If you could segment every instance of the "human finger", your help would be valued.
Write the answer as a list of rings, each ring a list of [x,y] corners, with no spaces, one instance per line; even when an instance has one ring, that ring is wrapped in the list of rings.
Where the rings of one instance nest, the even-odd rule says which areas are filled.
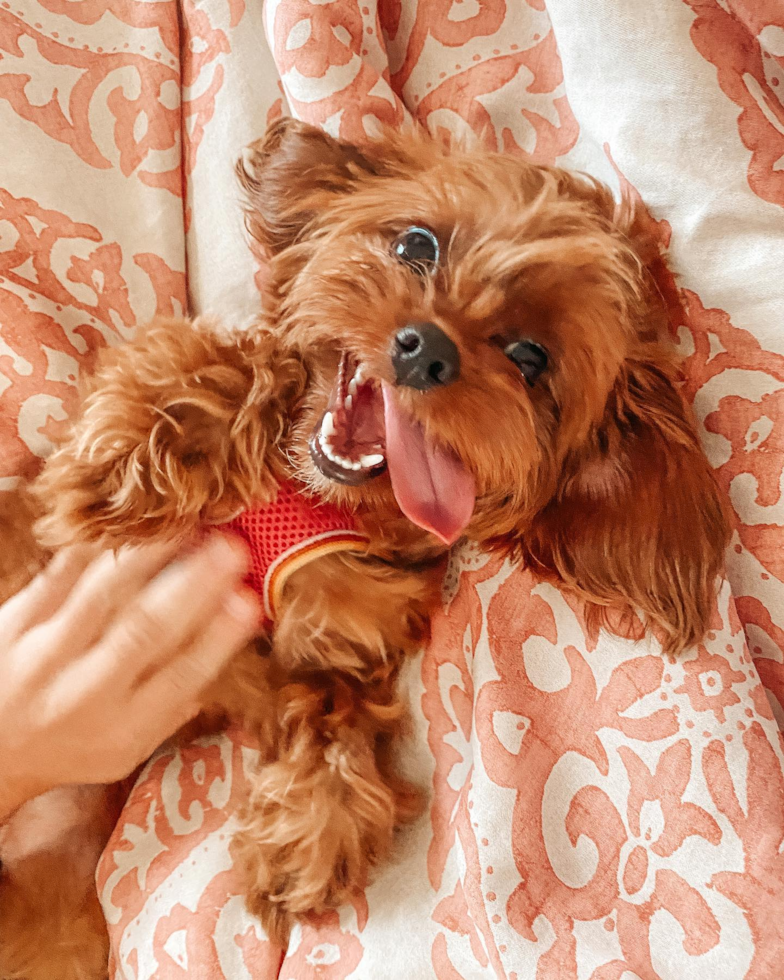
[[[76,644],[83,650],[90,648],[104,635],[119,611],[131,605],[139,594],[174,558],[183,545],[182,540],[170,540],[137,546],[123,546],[116,552],[105,552],[89,566],[64,603],[57,617],[57,624],[63,650],[72,650]]]
[[[251,639],[258,625],[261,604],[255,594],[247,588],[229,595],[199,637],[140,685],[130,706],[135,718],[148,718],[157,722],[157,730],[151,732],[153,748],[197,714],[201,705],[201,697],[230,661]]]
[[[58,612],[80,578],[99,552],[98,546],[91,544],[81,544],[68,547],[57,553],[44,569],[35,576],[28,585],[0,607],[0,633],[7,642],[12,642],[29,630],[47,620]]]
[[[206,629],[223,603],[238,586],[247,568],[249,558],[246,546],[238,538],[215,534],[209,541],[187,558],[168,568],[148,585],[133,603],[123,611],[98,645],[95,653],[104,663],[95,665],[98,672],[106,670],[115,675],[122,670],[125,678],[133,684],[144,680],[148,673],[164,663],[196,635]]]

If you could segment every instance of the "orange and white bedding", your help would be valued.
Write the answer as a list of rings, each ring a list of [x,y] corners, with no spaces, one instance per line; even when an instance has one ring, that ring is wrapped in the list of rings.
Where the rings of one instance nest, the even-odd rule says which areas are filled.
[[[521,570],[464,548],[453,555],[431,644],[404,676],[415,723],[402,765],[431,791],[428,812],[399,838],[395,859],[352,905],[296,930],[286,951],[270,946],[238,896],[226,845],[254,748],[231,735],[159,752],[144,770],[102,859],[97,882],[112,937],[114,980],[350,980],[742,980],[781,977],[784,937],[784,522],[784,9],[776,0],[267,0],[58,0],[1,0],[0,5],[0,490],[9,488],[36,458],[45,456],[74,403],[76,380],[101,345],[120,343],[153,314],[205,309],[240,323],[257,308],[256,271],[243,237],[233,164],[242,147],[284,110],[348,138],[411,116],[434,130],[473,129],[493,147],[584,170],[642,197],[669,251],[682,308],[674,323],[705,448],[734,506],[738,521],[713,630],[702,645],[674,663],[654,646],[590,634],[575,601]]]

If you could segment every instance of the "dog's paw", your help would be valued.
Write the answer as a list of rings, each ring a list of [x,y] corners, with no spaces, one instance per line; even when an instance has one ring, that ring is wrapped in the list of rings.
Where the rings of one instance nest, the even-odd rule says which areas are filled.
[[[275,495],[276,482],[268,467],[274,433],[282,431],[289,404],[299,393],[305,373],[298,358],[277,352],[277,340],[266,334],[230,336],[208,321],[159,320],[140,330],[133,342],[102,352],[88,392],[68,433],[31,488],[45,512],[38,524],[38,536],[48,547],[57,548],[76,540],[140,540],[162,535],[179,536],[202,521],[223,523],[252,501],[262,503]]]
[[[248,910],[259,918],[268,937],[275,943],[286,945],[295,922],[307,916],[338,908],[349,901],[367,880],[368,862],[364,856],[352,862],[347,855],[348,848],[337,846],[331,860],[325,860],[304,840],[294,841],[287,845],[260,845],[244,832],[235,837],[233,852],[236,864],[240,864],[246,892]]]
[[[334,742],[308,763],[296,756],[266,765],[256,778],[250,803],[244,812],[242,824],[232,843],[232,854],[243,884],[249,910],[259,916],[271,940],[285,945],[294,922],[310,913],[319,913],[340,907],[366,885],[370,869],[390,848],[396,817],[396,796],[381,778],[371,759]]]

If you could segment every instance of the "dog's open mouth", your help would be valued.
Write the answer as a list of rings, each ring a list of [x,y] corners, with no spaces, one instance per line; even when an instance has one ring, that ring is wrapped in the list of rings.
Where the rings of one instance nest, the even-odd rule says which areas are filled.
[[[343,484],[357,487],[388,469],[394,494],[401,511],[414,523],[450,544],[457,540],[471,519],[475,503],[475,478],[455,453],[428,440],[421,425],[401,408],[395,389],[386,383],[380,385],[372,378],[366,376],[362,365],[348,354],[343,354],[327,409],[312,435],[309,443],[311,456],[316,466],[325,477]]]
[[[328,478],[347,485],[357,486],[382,472],[386,468],[384,418],[380,389],[374,380],[363,376],[363,369],[348,353],[341,357],[337,378],[327,409],[310,440],[310,452],[316,466]]]

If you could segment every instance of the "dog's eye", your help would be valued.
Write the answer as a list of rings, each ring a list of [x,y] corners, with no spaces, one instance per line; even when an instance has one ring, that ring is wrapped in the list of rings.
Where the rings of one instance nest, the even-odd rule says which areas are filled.
[[[394,254],[402,261],[421,273],[433,273],[438,264],[440,253],[440,249],[438,241],[434,234],[427,229],[415,226],[408,229],[398,236],[393,245]]]
[[[547,367],[548,363],[548,354],[542,346],[532,341],[523,340],[511,343],[504,349],[504,353],[519,369],[528,384],[532,386]]]

